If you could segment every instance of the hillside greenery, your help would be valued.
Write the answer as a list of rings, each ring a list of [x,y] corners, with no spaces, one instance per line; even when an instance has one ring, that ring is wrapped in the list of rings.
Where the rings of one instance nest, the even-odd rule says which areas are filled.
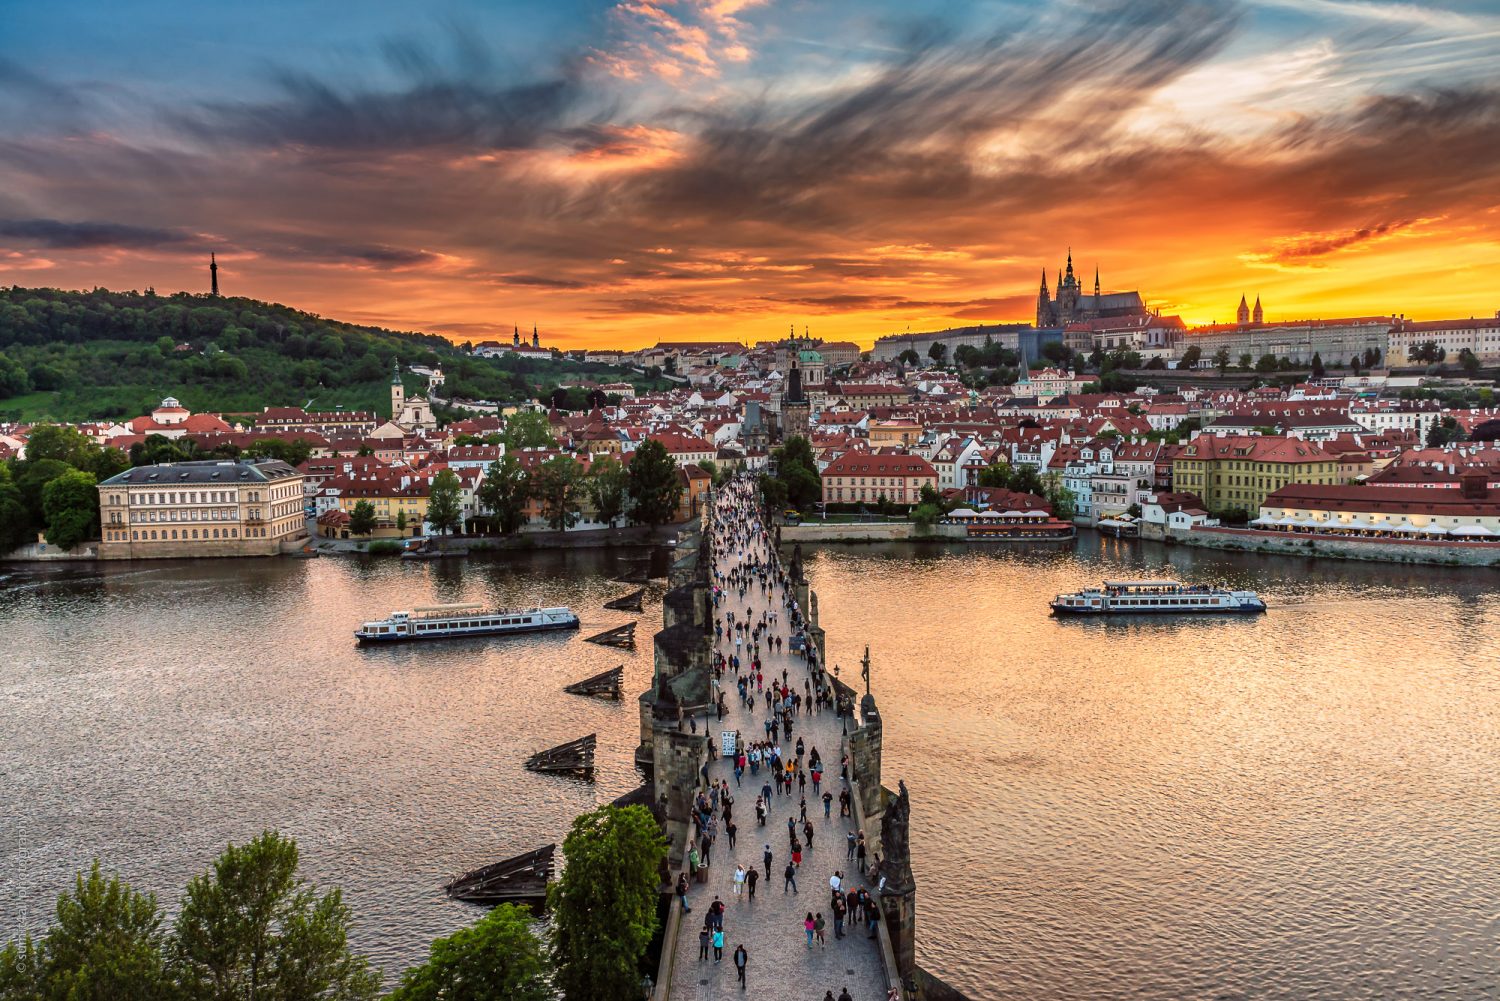
[[[549,399],[559,383],[573,380],[628,381],[646,389],[659,383],[627,369],[556,356],[553,360],[514,358],[480,359],[440,336],[344,323],[274,303],[197,294],[9,287],[0,289],[0,420],[75,420],[128,418],[146,413],[168,395],[194,411],[251,412],[270,406],[387,411],[394,365],[442,366],[446,379],[444,395],[487,400]],[[406,371],[402,376],[409,395],[425,392],[425,380]]]

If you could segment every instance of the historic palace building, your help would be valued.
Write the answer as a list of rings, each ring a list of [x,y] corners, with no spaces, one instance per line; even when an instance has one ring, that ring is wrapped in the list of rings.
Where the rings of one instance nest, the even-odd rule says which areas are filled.
[[[131,468],[99,483],[102,538],[99,558],[159,558],[274,555],[297,547],[307,536],[304,513],[303,474],[283,461],[266,459],[261,461],[233,460],[188,461]]]

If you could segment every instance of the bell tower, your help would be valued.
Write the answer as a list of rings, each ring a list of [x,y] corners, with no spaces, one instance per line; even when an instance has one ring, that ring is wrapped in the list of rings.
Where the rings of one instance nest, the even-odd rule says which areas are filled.
[[[391,419],[395,422],[401,413],[405,403],[404,386],[400,377],[399,360],[394,363],[392,384],[390,389],[391,405]]]

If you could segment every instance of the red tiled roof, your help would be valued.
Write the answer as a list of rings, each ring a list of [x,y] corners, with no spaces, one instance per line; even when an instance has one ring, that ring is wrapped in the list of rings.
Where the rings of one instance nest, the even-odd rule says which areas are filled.
[[[1463,491],[1394,487],[1373,488],[1369,486],[1290,484],[1268,495],[1263,506],[1393,514],[1420,514],[1436,516],[1500,516],[1500,491],[1487,490],[1483,498],[1465,497]]]
[[[936,478],[937,474],[933,467],[923,458],[906,454],[898,454],[859,452],[848,452],[835,459],[825,470],[823,476],[880,476]]]

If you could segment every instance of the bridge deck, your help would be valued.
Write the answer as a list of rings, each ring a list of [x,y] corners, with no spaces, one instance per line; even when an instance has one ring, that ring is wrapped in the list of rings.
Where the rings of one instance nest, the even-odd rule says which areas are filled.
[[[807,786],[808,816],[814,826],[814,843],[803,845],[802,864],[796,878],[797,894],[784,890],[783,870],[790,857],[787,819],[799,817],[800,794],[777,795],[764,766],[755,777],[746,770],[736,789],[732,760],[726,757],[710,763],[710,780],[729,780],[737,829],[736,847],[731,849],[722,828],[712,852],[707,884],[693,884],[677,943],[669,996],[674,1001],[695,1001],[753,995],[758,1001],[821,1001],[830,989],[835,999],[846,986],[854,1001],[885,1001],[886,989],[877,940],[870,939],[862,922],[845,929],[844,939],[835,939],[828,880],[837,869],[845,875],[844,887],[870,887],[847,856],[847,833],[855,829],[852,817],[839,818],[842,724],[831,709],[810,716],[805,708],[795,719],[793,737],[779,740],[784,756],[794,756],[797,736],[820,752],[825,770],[822,788],[834,794],[830,819],[824,819],[821,795],[814,796],[810,778]],[[773,583],[769,597],[753,586],[744,600],[728,588],[716,613],[721,618],[732,608],[740,620],[771,607],[781,611],[781,619],[769,629],[787,644],[781,653],[767,653],[762,642],[763,674],[767,682],[787,671],[788,682],[799,689],[810,674],[801,656],[792,652],[782,589]],[[726,670],[722,682],[729,713],[721,723],[711,715],[697,722],[708,726],[717,747],[720,731],[738,729],[747,742],[764,740],[767,712],[763,693],[751,711],[739,703],[733,670]],[[723,961],[699,961],[699,933],[715,895],[725,903]],[[726,574],[748,557],[764,559],[769,551],[761,538],[750,555],[722,545],[716,547],[716,570]],[[732,893],[736,864],[762,869],[754,900]],[[824,914],[826,945],[807,948],[803,922],[808,911]],[[734,949],[742,943],[748,952],[747,992],[740,992],[732,960]],[[765,827],[757,826],[754,805],[763,784],[773,788]],[[767,879],[761,855],[768,843],[774,856]],[[734,639],[726,633],[718,648],[728,656],[734,652]],[[751,657],[742,652],[746,671]]]

